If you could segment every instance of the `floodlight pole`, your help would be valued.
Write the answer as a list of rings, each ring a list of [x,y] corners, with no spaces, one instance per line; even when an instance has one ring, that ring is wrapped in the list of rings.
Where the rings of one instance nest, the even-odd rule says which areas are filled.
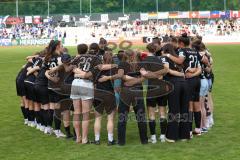
[[[82,15],[82,0],[80,0],[80,15]]]
[[[228,10],[227,9],[226,0],[224,0],[224,11]]]
[[[49,0],[47,2],[48,10],[47,12],[49,13],[47,13],[49,18],[50,13],[50,4]]]
[[[16,0],[16,14],[17,18],[19,14],[18,11],[19,13],[18,8],[18,0]]]
[[[157,18],[157,24],[158,22],[158,9],[159,11],[158,6],[158,0],[156,0],[156,6]]]
[[[125,13],[125,0],[123,0],[122,3],[123,7],[122,5],[123,9],[122,7],[123,16]]]
[[[92,1],[90,0],[90,7],[89,5],[90,11],[90,17],[92,12],[92,10],[91,12],[92,8]]]
[[[189,0],[190,12],[192,12],[193,8],[192,4],[192,0]],[[192,23],[192,17],[191,19],[191,25]]]

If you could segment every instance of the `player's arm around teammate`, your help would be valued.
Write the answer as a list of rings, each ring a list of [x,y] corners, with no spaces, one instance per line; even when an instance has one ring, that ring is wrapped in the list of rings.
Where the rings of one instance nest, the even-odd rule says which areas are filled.
[[[161,102],[163,100],[161,96],[159,95],[153,95],[151,90],[152,88],[160,86],[161,81],[160,81],[163,77],[168,71],[168,69],[163,63],[161,59],[154,55],[157,49],[155,43],[151,43],[147,45],[147,49],[148,51],[147,56],[143,61],[143,66],[140,70],[141,74],[144,78],[148,79],[147,103],[148,110],[149,124],[149,125],[151,136],[149,140],[152,144],[157,142],[156,133],[156,128],[155,130],[156,124],[156,117],[155,113],[156,109],[156,106],[159,107],[160,123],[161,131],[160,140],[163,142],[165,139],[165,134],[167,125],[166,112],[165,107],[167,106],[163,106]]]
[[[145,109],[143,98],[143,90],[142,83],[135,84],[131,86],[128,86],[125,84],[127,76],[131,76],[133,77],[140,78],[139,68],[139,64],[136,59],[137,59],[135,52],[131,51],[132,50],[127,50],[125,53],[125,61],[122,61],[119,65],[118,71],[118,75],[116,75],[122,79],[121,86],[122,86],[120,96],[120,101],[118,109],[118,144],[121,145],[125,145],[126,141],[126,127],[128,119],[128,115],[130,107],[132,104],[135,113],[135,117],[137,121],[138,125],[139,132],[140,138],[142,144],[146,144],[148,143],[147,134],[147,127]]]
[[[73,70],[75,79],[74,79],[72,83],[71,94],[71,98],[73,99],[74,111],[74,126],[77,137],[76,141],[77,143],[88,144],[89,142],[88,138],[89,116],[90,110],[92,106],[92,102],[94,97],[94,86],[92,77],[88,78],[83,78],[78,75],[78,71],[91,72],[93,73],[94,69],[94,67],[101,63],[101,61],[96,55],[98,51],[98,44],[94,43],[90,45],[89,52],[86,54],[80,55],[76,58],[74,63],[77,65],[77,68]],[[82,136],[81,138],[80,129],[80,121],[79,117],[81,113],[83,117],[82,124]]]

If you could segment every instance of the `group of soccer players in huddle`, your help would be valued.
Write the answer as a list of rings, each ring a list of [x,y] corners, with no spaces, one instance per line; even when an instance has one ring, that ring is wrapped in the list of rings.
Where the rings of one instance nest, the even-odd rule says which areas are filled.
[[[61,42],[53,39],[45,49],[31,56],[26,57],[27,62],[22,68],[18,74],[16,80],[17,95],[21,97],[21,108],[25,124],[31,127],[35,127],[46,134],[54,134],[58,138],[62,137],[73,138],[77,143],[86,144],[94,143],[99,146],[100,142],[101,121],[105,110],[106,114],[108,138],[108,145],[125,145],[126,141],[126,127],[127,123],[130,119],[128,114],[132,109],[135,113],[135,117],[138,127],[140,140],[142,144],[153,143],[157,143],[156,123],[160,124],[160,132],[159,141],[173,143],[177,141],[183,141],[190,140],[195,135],[200,135],[207,132],[213,126],[213,105],[211,91],[214,78],[212,70],[213,61],[210,53],[202,41],[201,37],[189,37],[185,34],[179,37],[171,37],[168,42],[162,44],[159,38],[154,38],[152,43],[146,46],[147,51],[143,52],[129,49],[121,50],[116,54],[109,48],[106,40],[101,38],[99,44],[93,43],[89,45],[81,44],[77,46],[77,55],[72,57],[68,54],[68,50],[62,46]],[[95,137],[93,141],[89,141],[88,134],[91,113],[94,112],[95,117],[94,126],[94,133]],[[116,111],[117,113],[117,140],[114,139],[114,124]],[[65,135],[61,130],[61,125],[62,121],[65,129]],[[70,128],[72,120],[73,124],[73,133]],[[150,130],[150,138],[148,135],[148,125]]]

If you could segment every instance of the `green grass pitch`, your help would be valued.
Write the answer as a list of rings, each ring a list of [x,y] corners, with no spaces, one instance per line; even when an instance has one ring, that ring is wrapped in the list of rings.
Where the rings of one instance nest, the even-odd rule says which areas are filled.
[[[240,151],[240,129],[239,125],[240,101],[240,62],[239,45],[208,45],[213,55],[214,61],[215,82],[213,90],[215,113],[214,111],[215,124],[214,128],[207,134],[200,137],[196,137],[192,140],[188,142],[179,142],[175,144],[162,143],[143,145],[140,144],[136,122],[130,121],[127,127],[127,144],[123,147],[116,146],[110,147],[106,146],[107,141],[107,137],[105,125],[103,125],[101,137],[102,141],[101,146],[89,145],[78,145],[71,140],[57,139],[53,136],[48,136],[35,129],[24,126],[22,116],[19,105],[19,99],[16,95],[15,86],[15,78],[21,66],[25,63],[23,58],[44,47],[24,47],[0,48],[0,160],[10,159],[15,160],[15,159],[22,160],[28,159],[35,160],[50,160],[54,159],[63,160],[72,160],[76,159],[81,160],[94,159],[98,160],[102,159],[106,160],[110,159],[119,160],[131,159],[142,160],[166,159],[191,160],[199,159],[204,160],[211,160],[239,159]],[[90,139],[93,139],[93,121],[91,121],[90,134]],[[77,49],[69,47],[71,54],[75,54]],[[159,133],[159,125],[157,129]]]

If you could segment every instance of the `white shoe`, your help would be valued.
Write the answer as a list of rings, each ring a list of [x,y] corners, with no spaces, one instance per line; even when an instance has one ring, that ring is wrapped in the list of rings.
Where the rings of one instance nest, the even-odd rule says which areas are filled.
[[[62,130],[55,130],[54,132],[57,138],[61,138],[61,137],[65,138],[67,136],[65,134],[60,131]]]
[[[165,135],[160,135],[159,139],[161,143],[162,141],[162,143],[166,142],[166,138]]]
[[[28,121],[27,126],[29,126],[30,127],[32,123],[32,121]]]
[[[31,128],[32,126],[32,128],[36,127],[36,125],[34,121],[32,121],[30,125]]]
[[[150,139],[149,138],[148,142],[153,144],[157,143],[157,140],[156,135],[152,135]]]
[[[24,119],[24,125],[28,125],[28,119]]]
[[[171,143],[175,143],[177,141],[169,139],[166,138],[166,142]]]
[[[40,130],[41,125],[39,124],[37,124],[36,127],[37,130]]]
[[[45,127],[44,134],[46,134],[51,135],[53,131],[52,131],[51,127]]]
[[[58,131],[58,130],[53,130],[53,132],[57,137]]]
[[[44,132],[45,130],[45,126],[41,125],[40,127],[40,131]]]
[[[190,135],[190,139],[193,139],[193,132],[191,130]]]

